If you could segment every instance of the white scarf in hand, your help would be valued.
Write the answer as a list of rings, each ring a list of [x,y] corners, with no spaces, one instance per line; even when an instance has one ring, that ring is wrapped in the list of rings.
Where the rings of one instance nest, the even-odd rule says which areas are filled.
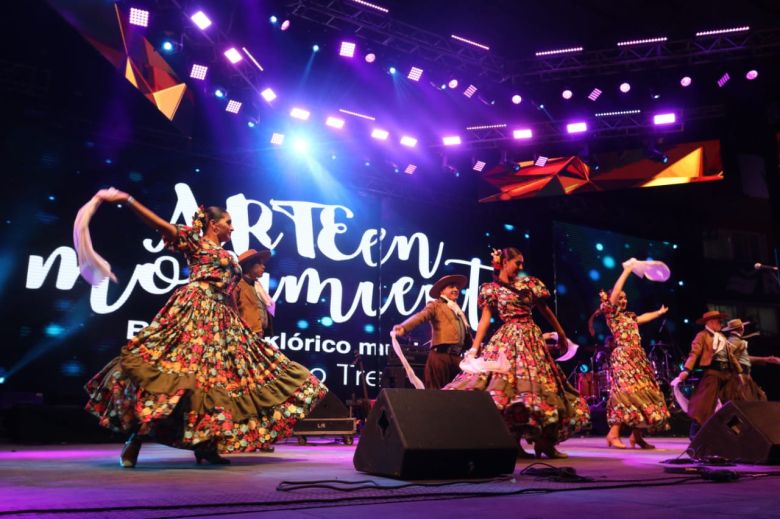
[[[727,340],[725,336],[719,332],[713,330],[706,326],[705,325],[705,330],[711,334],[713,338],[713,349],[714,353],[719,353],[722,349],[727,347]]]

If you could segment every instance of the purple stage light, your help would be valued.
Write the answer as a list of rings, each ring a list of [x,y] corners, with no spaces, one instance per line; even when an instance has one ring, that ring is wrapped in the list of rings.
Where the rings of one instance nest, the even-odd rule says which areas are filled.
[[[477,87],[473,85],[470,85],[464,90],[463,95],[470,99],[477,91]]]
[[[730,79],[730,77],[728,73],[724,73],[721,77],[717,82],[718,86],[722,88]]]
[[[447,136],[443,137],[442,141],[445,146],[449,146],[460,145],[462,141],[460,136]]]
[[[364,0],[352,0],[353,2],[358,4],[381,12],[386,14],[389,13],[389,9],[386,8],[366,1]]]
[[[330,116],[326,118],[326,125],[333,128],[340,129],[344,127],[345,123],[346,122],[342,119],[336,117]]]
[[[228,112],[236,114],[240,111],[242,104],[241,102],[233,100],[229,100],[229,102],[228,102],[225,110]]]
[[[757,78],[758,77],[758,73],[757,70],[753,70],[755,69],[748,71],[746,74],[746,79],[751,81]]]
[[[339,109],[339,112],[356,117],[368,120],[374,121],[376,119],[373,116],[352,111],[345,109]]]
[[[451,34],[451,38],[461,42],[464,43],[471,45],[484,50],[489,51],[490,49],[491,48],[483,44],[470,40],[457,35]]]
[[[454,78],[450,80],[449,79],[448,86],[450,89],[454,89],[457,88],[459,83],[457,79]]]
[[[472,169],[477,172],[482,172],[487,164],[483,161],[481,161],[477,160],[474,165]]]
[[[644,44],[665,42],[669,39],[665,37],[659,37],[642,39],[619,42],[616,45],[620,47],[625,46],[640,45]]]
[[[561,95],[563,99],[568,100],[572,98],[573,97],[573,93],[571,90],[567,89],[565,90],[563,90]]]
[[[404,173],[408,174],[412,174],[416,171],[417,167],[415,164],[408,164],[404,170]]]
[[[132,7],[129,14],[129,24],[147,28],[149,20],[149,11]]]
[[[653,123],[656,125],[661,125],[672,124],[676,122],[676,113],[663,113],[661,114],[655,114],[653,117]]]
[[[371,134],[371,137],[378,140],[387,140],[389,135],[389,132],[385,130],[377,128],[374,128]]]
[[[575,123],[571,123],[567,124],[567,131],[569,134],[582,133],[587,131],[587,122],[577,122]]]
[[[499,124],[480,125],[470,126],[466,127],[466,130],[476,131],[483,130],[493,129],[506,128],[508,124],[504,123],[497,123]]]
[[[373,63],[376,59],[376,54],[372,52],[367,54],[366,54],[364,60],[368,63]]]
[[[596,101],[602,93],[601,89],[595,88],[594,88],[588,96],[588,99],[592,101]]]
[[[536,159],[535,164],[535,166],[540,167],[544,167],[547,163],[549,159],[545,156],[540,156]]]
[[[608,117],[615,116],[632,115],[641,113],[641,110],[637,109],[630,110],[619,111],[607,112],[594,113],[594,117]]]
[[[283,134],[277,133],[273,133],[271,139],[270,138],[270,143],[274,145],[280,146],[284,143],[285,135]]]
[[[293,107],[290,113],[291,117],[301,120],[308,120],[310,116],[310,112],[302,108],[297,107]]]
[[[352,42],[343,41],[341,44],[339,54],[340,56],[352,58],[354,55],[356,47],[356,43]]]
[[[200,80],[204,80],[208,72],[208,68],[209,67],[197,64],[193,64],[192,69],[191,67],[190,77],[194,79]]]
[[[264,72],[264,69],[258,61],[251,53],[246,47],[242,47],[242,50],[250,60],[259,70]]]
[[[277,95],[270,87],[265,89],[259,94],[264,98],[265,101],[270,103],[271,102],[277,98]]]
[[[691,85],[692,83],[692,78],[688,76],[684,76],[680,81],[680,85],[683,87],[687,87]]]
[[[621,85],[619,87],[620,92],[624,93],[628,93],[630,91],[631,87],[629,83],[625,82],[623,83],[621,83]]]
[[[289,19],[286,19],[281,23],[280,28],[281,31],[285,31],[289,29],[291,25],[291,23]]]
[[[225,57],[233,64],[240,62],[243,58],[242,56],[236,48],[231,47],[224,52]]]
[[[515,129],[512,134],[514,139],[523,140],[531,139],[533,137],[533,133],[531,129],[525,128],[523,129]]]
[[[512,103],[517,105],[521,103],[522,102],[522,98],[520,95],[516,94],[511,97],[511,99]]]
[[[696,37],[700,37],[707,36],[724,34],[728,33],[743,32],[751,30],[749,26],[740,26],[738,27],[728,28],[712,30],[702,31],[696,33]]]
[[[413,137],[407,136],[403,136],[400,140],[400,144],[401,144],[408,147],[415,147],[417,143],[417,139]]]
[[[407,78],[413,81],[419,81],[423,73],[423,69],[416,67],[412,66],[407,76]]]
[[[190,17],[192,21],[199,29],[204,30],[212,25],[212,21],[208,17],[203,11],[198,11]]]
[[[580,52],[583,50],[583,47],[569,47],[571,48],[566,48],[553,50],[539,51],[535,53],[535,56],[540,57],[551,55]]]

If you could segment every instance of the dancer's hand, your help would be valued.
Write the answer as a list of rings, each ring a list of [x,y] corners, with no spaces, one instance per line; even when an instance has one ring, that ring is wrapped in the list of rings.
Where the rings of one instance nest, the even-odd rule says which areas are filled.
[[[624,268],[624,270],[632,270],[634,266],[638,261],[636,258],[632,257],[622,263],[622,265]]]
[[[770,356],[766,358],[766,362],[769,364],[780,364],[780,357],[774,356]]]
[[[660,308],[657,311],[658,315],[660,316],[666,314],[668,311],[668,307],[662,304]]]
[[[97,192],[95,196],[103,201],[110,202],[126,202],[130,198],[129,194],[111,187],[107,189],[102,189]]]
[[[402,337],[405,333],[403,326],[399,325],[395,325],[392,330],[398,337]]]

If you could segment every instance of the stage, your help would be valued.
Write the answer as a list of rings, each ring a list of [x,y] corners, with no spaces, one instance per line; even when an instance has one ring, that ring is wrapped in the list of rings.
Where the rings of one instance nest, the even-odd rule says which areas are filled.
[[[715,516],[778,517],[776,490],[780,467],[744,466],[724,467],[742,474],[738,480],[726,484],[708,481],[695,474],[666,474],[660,461],[680,457],[689,442],[681,438],[653,438],[657,451],[607,449],[603,438],[574,438],[560,447],[572,457],[565,460],[539,460],[557,467],[573,467],[578,475],[593,479],[587,482],[556,482],[521,473],[534,460],[518,460],[513,477],[498,480],[462,482],[444,485],[432,481],[410,486],[406,482],[357,473],[352,466],[353,447],[325,440],[301,447],[294,440],[278,445],[274,453],[231,456],[232,466],[196,466],[192,453],[152,444],[144,445],[136,469],[120,469],[117,461],[121,445],[111,444],[34,446],[4,445],[0,449],[0,515],[28,517],[245,517],[255,515],[287,517],[440,517],[471,517],[498,514],[506,516],[543,517],[599,513],[606,517]],[[329,487],[276,490],[281,482],[294,482],[337,479]],[[371,481],[375,487],[354,490],[356,481]]]

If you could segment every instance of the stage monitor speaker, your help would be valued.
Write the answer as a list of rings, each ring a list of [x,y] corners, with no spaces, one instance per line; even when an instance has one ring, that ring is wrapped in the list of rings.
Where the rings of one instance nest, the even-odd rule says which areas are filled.
[[[518,447],[490,396],[486,392],[401,389],[382,389],[361,433],[360,440],[352,462],[357,470],[371,474],[403,479],[449,479],[487,477],[514,472]]]
[[[733,402],[728,403],[715,413],[701,428],[691,443],[687,452],[693,459],[701,459],[712,456],[716,456],[747,464],[780,464],[780,402],[753,401],[749,402]]]
[[[307,417],[312,419],[317,418],[347,418],[351,416],[349,410],[346,406],[333,392],[328,392],[324,397],[314,408]]]

